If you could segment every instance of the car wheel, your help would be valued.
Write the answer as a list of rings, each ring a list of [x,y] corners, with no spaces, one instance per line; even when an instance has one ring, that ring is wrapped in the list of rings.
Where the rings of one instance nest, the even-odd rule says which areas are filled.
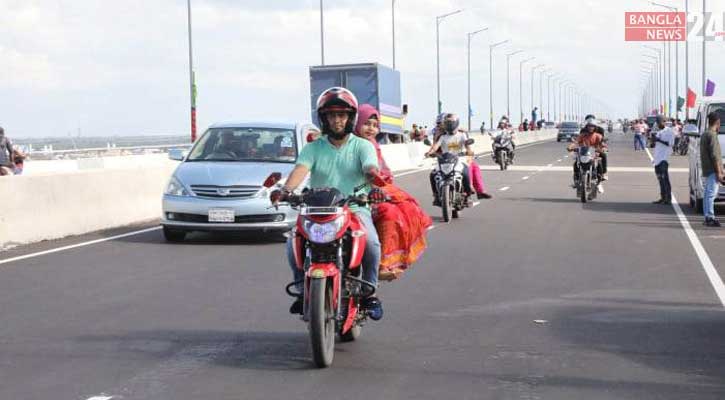
[[[169,242],[181,242],[185,239],[186,233],[185,231],[177,230],[172,229],[166,226],[163,227],[163,232],[165,240]]]

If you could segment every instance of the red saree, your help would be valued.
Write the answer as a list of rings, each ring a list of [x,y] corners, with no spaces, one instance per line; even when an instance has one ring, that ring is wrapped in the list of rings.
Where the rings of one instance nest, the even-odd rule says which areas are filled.
[[[391,200],[387,202],[378,204],[373,208],[373,218],[380,240],[382,254],[378,279],[390,281],[397,279],[421,256],[427,246],[426,237],[427,230],[432,224],[432,220],[422,209],[415,198],[396,186],[392,182],[392,174],[382,158],[379,146],[375,144],[381,169],[381,173],[388,184],[381,188]]]

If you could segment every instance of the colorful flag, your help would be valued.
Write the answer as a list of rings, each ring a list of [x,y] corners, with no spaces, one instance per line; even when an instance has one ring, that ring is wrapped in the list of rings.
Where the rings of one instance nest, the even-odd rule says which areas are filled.
[[[679,96],[678,95],[677,104],[677,110],[678,112],[682,111],[682,109],[685,103],[685,99],[683,97]]]
[[[691,108],[695,107],[697,96],[695,92],[689,88],[687,90],[687,108]]]
[[[709,97],[714,95],[715,89],[715,83],[712,81],[708,79],[706,84],[705,95],[705,96]]]

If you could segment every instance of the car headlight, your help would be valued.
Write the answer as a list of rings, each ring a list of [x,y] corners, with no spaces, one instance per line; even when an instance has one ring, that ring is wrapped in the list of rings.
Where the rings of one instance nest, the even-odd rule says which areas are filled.
[[[172,176],[169,182],[165,191],[165,194],[169,195],[180,196],[189,196],[189,193],[176,177]]]
[[[344,216],[341,216],[330,222],[324,223],[319,223],[309,220],[305,220],[303,223],[303,228],[309,239],[311,241],[315,243],[328,243],[334,241],[337,235],[344,223]]]

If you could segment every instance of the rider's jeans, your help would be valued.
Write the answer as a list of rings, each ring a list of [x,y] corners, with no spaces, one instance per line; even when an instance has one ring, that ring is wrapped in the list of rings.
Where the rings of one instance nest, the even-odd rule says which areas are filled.
[[[371,283],[377,287],[378,281],[378,269],[381,258],[381,246],[377,232],[369,212],[356,212],[355,214],[360,222],[364,225],[367,235],[365,250],[362,261],[363,275],[363,279]],[[287,254],[288,262],[293,272],[294,282],[304,281],[304,272],[297,268],[293,252],[292,239],[288,239],[287,244]],[[301,294],[303,290],[303,283],[297,284],[297,289]]]
[[[703,206],[703,213],[705,218],[715,218],[714,209],[714,201],[718,195],[719,187],[718,178],[716,173],[712,173],[707,176],[704,189]]]

